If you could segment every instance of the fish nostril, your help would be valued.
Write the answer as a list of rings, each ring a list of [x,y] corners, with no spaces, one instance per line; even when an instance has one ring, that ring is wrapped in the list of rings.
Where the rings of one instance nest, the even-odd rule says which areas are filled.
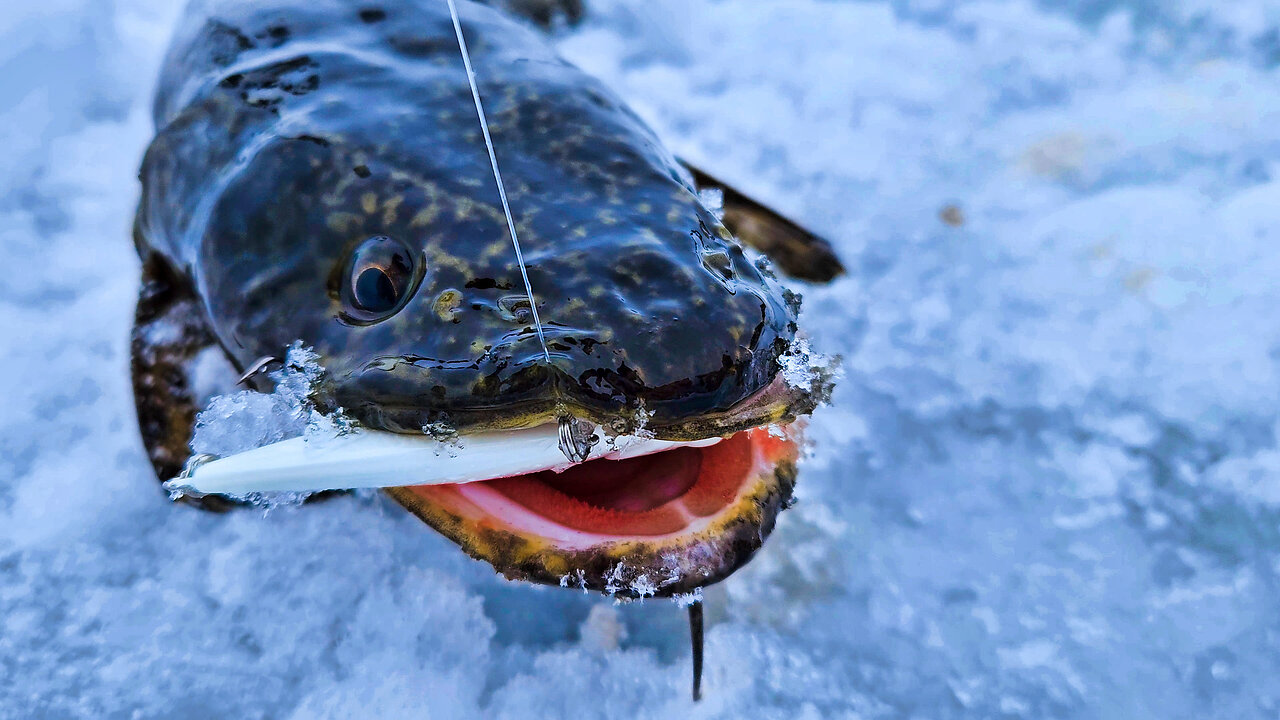
[[[509,295],[499,298],[497,303],[499,315],[505,320],[517,324],[529,324],[532,320],[532,313],[528,298],[522,295]]]
[[[735,274],[730,256],[724,251],[717,249],[708,249],[701,252],[701,261],[704,268],[726,280],[734,280]]]

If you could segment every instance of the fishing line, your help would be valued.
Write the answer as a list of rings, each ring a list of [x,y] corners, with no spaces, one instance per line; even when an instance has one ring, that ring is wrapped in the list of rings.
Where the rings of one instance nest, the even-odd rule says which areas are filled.
[[[532,288],[499,168],[468,51],[464,38],[454,0],[447,0],[450,12],[469,83],[479,122],[486,145],[493,173],[505,215],[515,254],[524,283],[532,317],[539,340],[541,344],[545,360],[550,364],[550,357]]]

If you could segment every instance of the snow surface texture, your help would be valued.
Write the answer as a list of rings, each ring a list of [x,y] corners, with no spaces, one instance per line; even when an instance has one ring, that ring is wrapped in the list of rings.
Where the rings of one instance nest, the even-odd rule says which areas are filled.
[[[563,52],[616,87],[680,152],[835,238],[851,273],[831,287],[807,290],[806,323],[817,347],[847,358],[835,400],[810,426],[817,448],[800,475],[799,499],[755,563],[709,591],[706,700],[692,707],[683,615],[669,602],[617,607],[578,592],[505,583],[380,496],[346,497],[302,508],[214,515],[171,505],[152,478],[135,430],[127,372],[127,337],[139,267],[128,234],[153,79],[176,9],[163,0],[19,0],[0,4],[0,601],[0,718],[529,718],[1273,718],[1280,714],[1280,322],[1280,9],[1265,0],[1013,0],[1009,2],[761,0],[753,3],[597,0],[586,26],[559,39]]]

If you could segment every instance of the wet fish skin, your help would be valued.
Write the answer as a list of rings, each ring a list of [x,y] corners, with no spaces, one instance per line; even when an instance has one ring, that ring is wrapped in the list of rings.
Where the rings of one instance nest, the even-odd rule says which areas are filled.
[[[330,375],[332,399],[370,427],[412,431],[443,414],[463,428],[523,424],[567,406],[593,418],[625,417],[643,404],[656,431],[730,409],[769,384],[795,332],[795,312],[778,285],[765,278],[698,198],[690,177],[641,120],[601,83],[558,58],[539,32],[494,9],[463,1],[460,9],[553,359],[548,367],[527,316],[520,283],[445,3],[426,0],[361,7],[332,0],[223,1],[193,4],[166,59],[155,107],[157,134],[142,165],[143,194],[135,232],[141,254],[169,264],[199,296],[211,332],[240,367],[300,339],[317,349]],[[356,322],[346,315],[339,286],[348,256],[366,239],[383,234],[403,243],[417,258],[420,277],[399,312],[379,322]]]

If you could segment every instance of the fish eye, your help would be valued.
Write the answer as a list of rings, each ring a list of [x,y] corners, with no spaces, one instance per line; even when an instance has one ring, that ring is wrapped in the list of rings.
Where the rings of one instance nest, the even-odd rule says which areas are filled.
[[[363,241],[350,256],[342,285],[341,297],[347,313],[354,321],[375,322],[391,315],[401,307],[421,274],[415,266],[414,257],[403,244],[387,236],[374,236]]]

